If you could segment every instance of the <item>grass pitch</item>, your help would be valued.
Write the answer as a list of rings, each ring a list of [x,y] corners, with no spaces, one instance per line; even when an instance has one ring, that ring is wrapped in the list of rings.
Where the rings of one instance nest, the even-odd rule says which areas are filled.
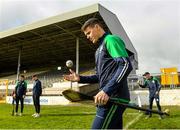
[[[94,118],[96,109],[94,105],[92,103],[88,104],[84,103],[82,104],[75,104],[67,106],[63,106],[59,105],[55,106],[41,106],[41,117],[39,118],[34,118],[31,116],[34,112],[34,106],[30,105],[25,105],[24,110],[24,114],[22,117],[18,116],[11,116],[12,109],[12,105],[8,104],[0,104],[0,129],[90,129],[91,127],[92,122]],[[132,129],[155,129],[153,128],[160,129],[180,129],[180,106],[176,106],[172,107],[171,106],[167,107],[162,107],[170,109],[171,115],[170,117],[166,117],[162,120],[159,120],[158,115],[153,115],[153,117],[149,119],[145,119],[146,116],[143,114],[138,112],[137,110],[127,109],[125,113],[124,114],[124,127]],[[134,122],[132,121],[135,120]]]
[[[165,118],[160,120],[158,115],[154,115],[150,118],[146,119],[146,116],[145,115],[141,116],[141,118],[133,124],[127,128],[134,129],[180,129],[180,106],[165,106],[163,107],[162,105],[162,109],[167,108],[170,110],[170,116],[165,116]]]

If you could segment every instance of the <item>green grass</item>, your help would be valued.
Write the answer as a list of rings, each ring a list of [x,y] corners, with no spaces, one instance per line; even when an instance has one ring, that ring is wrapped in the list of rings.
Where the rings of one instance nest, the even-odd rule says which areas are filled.
[[[150,118],[146,119],[146,115],[143,115],[140,119],[140,120],[136,122],[128,128],[133,129],[180,129],[180,106],[165,106],[161,108],[168,108],[170,111],[170,116],[165,116],[165,118],[161,120],[159,120],[159,116],[158,115],[154,115]]]
[[[39,118],[34,118],[31,116],[34,112],[34,107],[31,105],[25,105],[24,111],[24,115],[22,117],[18,116],[11,116],[12,109],[11,105],[4,104],[0,104],[0,114],[1,112],[0,119],[0,128],[2,129],[6,128],[11,129],[15,129],[19,128],[24,129],[39,129],[37,128],[46,129],[57,129],[80,128],[78,129],[85,128],[90,128],[91,126],[92,121],[95,114],[95,107],[91,105],[84,105],[62,106],[59,105],[55,106],[42,106],[41,111],[41,115],[43,115]]]
[[[67,106],[63,106],[59,105],[55,106],[42,106],[41,110],[41,117],[39,118],[34,118],[31,116],[34,112],[34,107],[31,105],[25,105],[24,111],[24,115],[22,117],[18,116],[11,116],[12,109],[12,105],[6,104],[0,104],[0,129],[20,129],[18,128],[25,129],[90,129],[91,127],[92,122],[94,118],[96,109],[94,105],[93,104],[89,104],[83,103],[85,104],[78,104]],[[151,119],[145,119],[145,115],[142,115],[139,120],[130,126],[128,127],[132,129],[155,128],[159,128],[169,129],[173,128],[179,129],[180,127],[180,107],[175,106],[177,107],[167,107],[165,108],[169,108],[171,112],[171,116],[161,120],[158,119],[158,116],[154,115]],[[124,114],[124,126],[125,126],[139,115],[139,112],[135,110],[129,109],[128,108]]]

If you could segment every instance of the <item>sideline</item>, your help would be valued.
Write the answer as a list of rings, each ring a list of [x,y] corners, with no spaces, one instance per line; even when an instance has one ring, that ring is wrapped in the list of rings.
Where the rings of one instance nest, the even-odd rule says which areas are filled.
[[[129,127],[130,126],[134,123],[138,121],[143,114],[144,113],[141,113],[137,115],[136,118],[129,122],[124,128],[124,129],[128,129]]]

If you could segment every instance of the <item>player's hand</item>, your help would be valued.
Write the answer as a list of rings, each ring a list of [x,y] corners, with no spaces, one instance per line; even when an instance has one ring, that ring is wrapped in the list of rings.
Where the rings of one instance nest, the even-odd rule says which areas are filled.
[[[64,79],[70,81],[76,82],[80,81],[80,79],[79,75],[74,72],[74,71],[70,69],[68,70],[72,73],[68,75],[64,75]]]
[[[16,98],[16,94],[11,95],[14,97],[12,98]]]
[[[140,84],[140,80],[139,81],[138,79],[137,84]]]
[[[158,96],[159,94],[159,92],[157,90],[155,94]]]
[[[142,80],[138,80],[137,83],[139,85],[143,85],[143,81]]]
[[[109,98],[109,96],[102,90],[94,97],[95,99],[95,104],[100,105],[104,105],[108,102]]]
[[[23,95],[23,100],[25,97],[25,95]]]

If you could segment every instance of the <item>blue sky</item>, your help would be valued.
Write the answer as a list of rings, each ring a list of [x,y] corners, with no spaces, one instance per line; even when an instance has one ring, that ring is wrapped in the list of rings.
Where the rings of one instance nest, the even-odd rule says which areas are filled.
[[[132,42],[138,53],[139,63],[139,69],[136,73],[142,73],[146,71],[153,73],[159,73],[161,67],[178,67],[180,72],[180,53],[179,55],[180,47],[180,0],[98,0],[47,0],[0,0],[0,31],[3,31],[43,19],[52,16],[56,15],[93,4],[98,2],[106,8],[116,14]]]

